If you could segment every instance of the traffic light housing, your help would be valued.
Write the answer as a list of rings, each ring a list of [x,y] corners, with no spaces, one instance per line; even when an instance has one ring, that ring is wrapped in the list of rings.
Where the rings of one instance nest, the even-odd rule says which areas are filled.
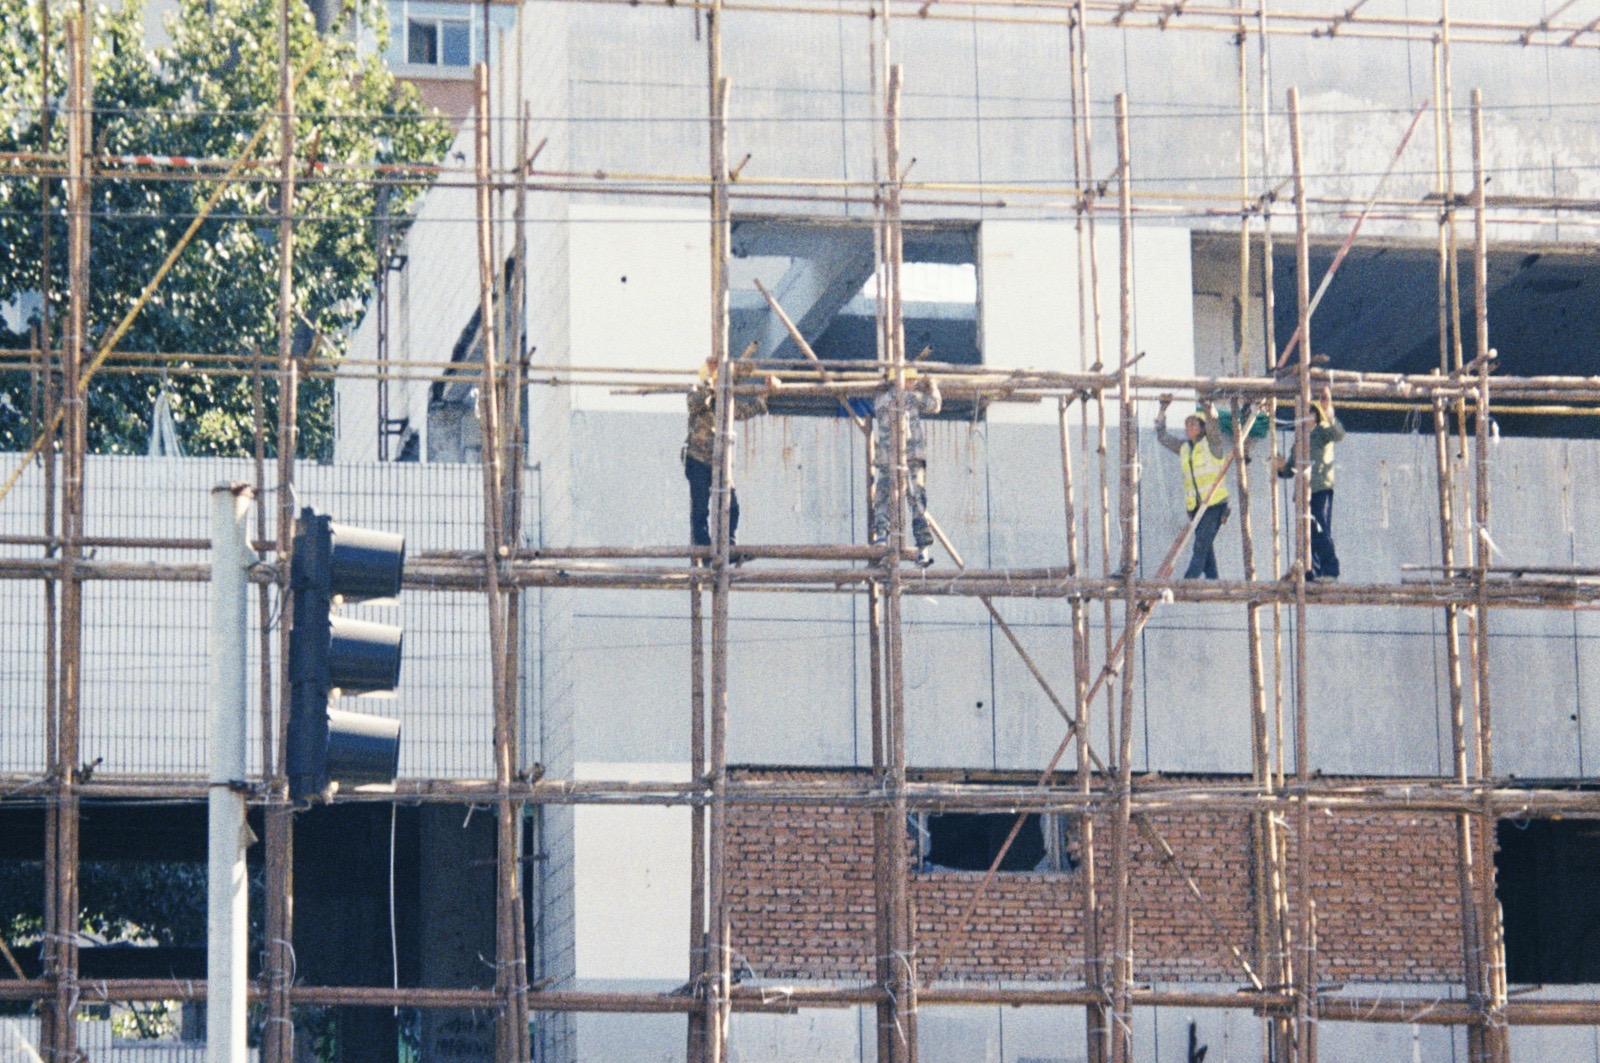
[[[293,613],[289,653],[291,699],[286,758],[291,800],[327,798],[339,787],[394,784],[398,768],[400,726],[398,720],[330,708],[331,697],[392,691],[398,686],[403,634],[398,626],[339,617],[335,611],[341,603],[397,596],[400,589],[404,562],[404,539],[399,535],[338,524],[308,507],[301,512],[290,566]]]

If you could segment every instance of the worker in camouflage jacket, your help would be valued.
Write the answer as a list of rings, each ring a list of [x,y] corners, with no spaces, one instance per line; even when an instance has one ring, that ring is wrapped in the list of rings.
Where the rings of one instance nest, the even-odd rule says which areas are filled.
[[[696,383],[687,396],[688,434],[682,453],[685,475],[690,487],[691,533],[693,545],[703,547],[710,547],[710,505],[716,429],[716,359],[709,356],[701,369]],[[735,396],[734,420],[745,420],[767,412],[768,394]],[[738,497],[730,486],[729,513],[729,544],[735,543],[740,511]],[[741,358],[733,363],[735,383],[749,377],[754,368]],[[776,380],[770,377],[766,381],[769,392],[775,390]]]
[[[1330,389],[1324,386],[1320,402],[1312,402],[1311,409],[1316,422],[1309,433],[1310,467],[1311,568],[1307,580],[1327,579],[1336,581],[1341,573],[1332,532],[1332,512],[1334,489],[1334,444],[1345,438],[1345,430],[1335,413]],[[1293,455],[1279,458],[1278,475],[1283,478],[1293,478],[1296,473]]]
[[[902,417],[905,431],[905,497],[910,510],[913,536],[918,549],[917,564],[925,568],[931,565],[933,536],[927,517],[926,481],[927,449],[922,417],[936,415],[942,410],[942,397],[935,379],[909,368],[905,370],[906,385],[897,404],[893,385],[887,385],[874,396],[873,405],[875,451],[870,534],[869,541],[879,545],[887,540],[890,523],[893,461],[894,457],[893,434],[896,412]]]

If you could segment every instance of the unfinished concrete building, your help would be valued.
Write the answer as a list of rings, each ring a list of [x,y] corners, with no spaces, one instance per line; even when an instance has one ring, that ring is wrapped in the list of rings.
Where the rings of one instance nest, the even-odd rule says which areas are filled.
[[[241,372],[335,377],[335,460],[116,458],[85,456],[67,403],[0,502],[4,606],[0,757],[11,857],[44,862],[49,932],[0,985],[47,1059],[93,1043],[84,1003],[201,1000],[203,967],[120,968],[73,936],[80,863],[195,859],[205,782],[206,491],[220,481],[253,483],[261,500],[250,804],[259,818],[263,954],[253,966],[264,1059],[669,1060],[1598,1059],[1592,710],[1596,540],[1595,206],[1600,142],[1591,111],[1600,3],[1295,2],[1270,7],[1179,2],[582,3],[515,4],[516,30],[478,76],[475,114],[432,183],[341,363],[238,355]],[[408,535],[406,672],[389,712],[404,726],[398,782],[306,809],[285,798],[281,599],[298,503]],[[1220,580],[1178,580],[1194,534],[1181,467],[1152,434],[1162,396],[1217,403],[1238,426],[1224,475],[1233,517],[1218,539]],[[939,382],[945,410],[926,427],[935,564],[912,565],[902,421],[877,461],[863,401],[900,402],[910,370]],[[685,546],[684,397],[709,354],[718,409],[710,548]],[[1350,433],[1338,446],[1338,580],[1311,580],[1310,434],[1324,387]],[[5,356],[4,369],[77,380],[100,367],[69,329],[59,343]],[[886,469],[893,521],[887,545],[868,541],[874,468]],[[187,841],[140,851],[156,807]],[[734,424],[736,398],[760,393],[768,415]]]

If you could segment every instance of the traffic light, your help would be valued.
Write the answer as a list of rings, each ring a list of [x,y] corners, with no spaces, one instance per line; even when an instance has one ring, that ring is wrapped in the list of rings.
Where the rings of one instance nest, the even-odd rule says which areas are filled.
[[[293,614],[289,654],[291,699],[286,758],[291,800],[326,797],[339,787],[394,783],[398,771],[399,721],[330,708],[330,697],[394,691],[398,684],[403,634],[400,627],[339,617],[334,611],[344,602],[394,597],[399,592],[404,561],[404,539],[400,535],[341,525],[307,507],[301,511],[291,563]]]

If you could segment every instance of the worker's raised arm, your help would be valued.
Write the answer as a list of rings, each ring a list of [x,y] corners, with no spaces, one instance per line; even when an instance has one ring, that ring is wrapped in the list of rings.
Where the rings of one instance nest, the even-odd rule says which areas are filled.
[[[1168,430],[1166,420],[1166,412],[1171,403],[1172,399],[1170,395],[1162,395],[1160,399],[1155,421],[1155,433],[1157,441],[1164,447],[1174,453],[1181,453],[1182,444],[1186,441],[1183,437],[1175,435]]]
[[[1215,405],[1210,401],[1206,401],[1203,408],[1204,430],[1208,445],[1214,458],[1223,459],[1227,457],[1231,447],[1223,432]]]
[[[768,392],[757,394],[741,394],[736,390],[734,394],[734,416],[736,420],[745,420],[766,413],[768,401],[771,393],[770,378],[768,378]],[[741,360],[733,362],[732,369],[733,381],[736,386],[745,383],[755,374],[755,367],[749,362]]]

